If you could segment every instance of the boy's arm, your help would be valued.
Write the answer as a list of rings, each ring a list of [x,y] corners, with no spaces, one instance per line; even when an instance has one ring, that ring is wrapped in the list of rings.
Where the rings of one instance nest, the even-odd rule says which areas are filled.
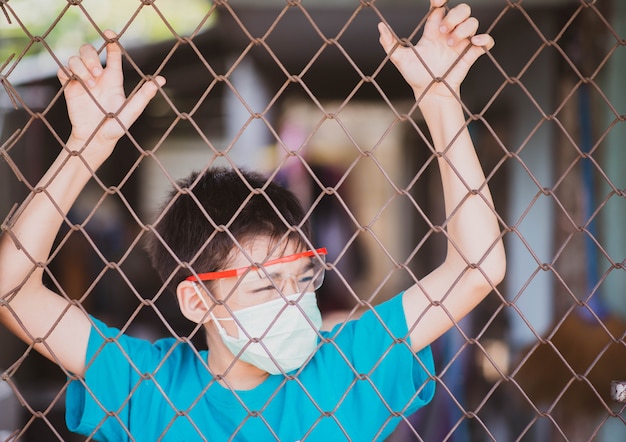
[[[84,311],[80,306],[46,288],[41,280],[54,241],[60,227],[73,203],[94,172],[110,155],[117,141],[137,118],[165,80],[161,76],[145,83],[137,92],[127,99],[123,89],[122,52],[115,40],[115,34],[108,30],[105,35],[110,41],[107,45],[106,69],[102,67],[96,49],[89,45],[81,46],[79,55],[71,58],[67,67],[58,71],[59,80],[63,84],[72,130],[64,149],[30,195],[3,229],[0,239],[0,322],[28,344],[34,344],[35,349],[67,370],[76,374],[83,374],[87,346],[91,325]]]
[[[494,45],[493,39],[487,34],[475,35],[479,23],[471,15],[470,7],[463,3],[446,12],[444,6],[445,0],[431,0],[431,8],[421,40],[413,47],[401,47],[385,25],[379,25],[381,44],[413,90],[432,137],[433,147],[437,153],[444,194],[446,219],[445,225],[448,241],[446,258],[441,265],[406,291],[403,298],[403,304],[413,349],[417,351],[428,345],[450,328],[468,313],[503,279],[506,267],[504,250],[499,226],[486,180],[472,143],[459,97],[460,86],[469,69],[480,56]]]

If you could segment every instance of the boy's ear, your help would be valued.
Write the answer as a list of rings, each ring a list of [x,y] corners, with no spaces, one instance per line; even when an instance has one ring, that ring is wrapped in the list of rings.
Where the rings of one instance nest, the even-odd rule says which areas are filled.
[[[191,281],[182,281],[177,287],[176,292],[180,310],[186,318],[195,323],[206,323],[211,319],[208,314],[209,308],[208,304],[203,295],[200,287],[195,283]]]

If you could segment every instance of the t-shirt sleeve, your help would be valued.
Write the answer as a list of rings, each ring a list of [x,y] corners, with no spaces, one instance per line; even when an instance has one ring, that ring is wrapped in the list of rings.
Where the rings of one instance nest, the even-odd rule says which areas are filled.
[[[130,439],[127,426],[129,411],[129,403],[132,393],[142,378],[142,370],[136,365],[138,355],[150,355],[152,346],[150,342],[126,336],[116,329],[108,326],[92,317],[93,324],[89,338],[86,359],[86,368],[84,376],[71,382],[66,393],[66,422],[69,430],[81,434],[95,436],[94,440],[111,440],[120,441]]]
[[[407,416],[432,400],[435,388],[434,376],[435,372],[431,348],[428,346],[416,353],[411,348],[410,337],[402,302],[402,293],[368,311],[358,320],[352,322],[351,326],[333,335],[337,350],[343,352],[342,358],[353,366],[349,369],[356,371],[359,381],[366,384],[364,400],[367,395],[368,408],[375,403],[381,408],[382,413],[392,412]],[[358,408],[359,395],[354,395],[358,402],[353,405]],[[348,373],[348,378],[353,377],[354,373]]]

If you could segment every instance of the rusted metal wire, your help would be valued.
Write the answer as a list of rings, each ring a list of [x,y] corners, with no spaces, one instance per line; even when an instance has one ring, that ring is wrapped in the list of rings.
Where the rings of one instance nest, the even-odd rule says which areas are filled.
[[[32,261],[33,271],[42,267],[50,284],[73,305],[87,311],[98,302],[98,292],[111,275],[127,296],[125,313],[116,319],[123,332],[139,325],[148,311],[160,328],[183,343],[192,343],[201,326],[185,333],[174,324],[164,293],[169,280],[160,285],[138,283],[137,273],[149,275],[137,257],[146,233],[152,232],[162,213],[148,221],[137,182],[147,166],[182,195],[189,191],[177,186],[170,153],[192,139],[203,148],[201,171],[224,162],[237,169],[239,141],[257,123],[265,127],[273,145],[268,176],[279,179],[295,162],[313,190],[307,215],[312,217],[330,197],[347,216],[350,233],[326,271],[336,273],[350,302],[344,318],[379,303],[396,280],[415,282],[428,270],[417,266],[418,256],[438,253],[449,219],[440,219],[441,208],[424,194],[432,192],[430,171],[441,154],[434,152],[412,100],[392,92],[383,54],[373,63],[349,43],[350,33],[363,17],[372,17],[393,27],[395,18],[384,1],[355,1],[339,25],[312,4],[299,1],[277,3],[260,32],[239,2],[218,0],[206,5],[206,14],[197,18],[198,25],[185,35],[177,31],[176,19],[160,10],[158,1],[137,1],[129,20],[116,24],[132,95],[158,75],[173,75],[154,106],[148,108],[144,127],[127,129],[126,154],[115,171],[91,171],[96,196],[79,221],[64,215],[64,228],[47,262]],[[592,226],[612,204],[624,205],[624,187],[606,170],[605,143],[625,120],[620,106],[601,77],[626,45],[619,31],[612,26],[610,2],[575,0],[555,10],[557,24],[548,31],[531,2],[503,0],[487,7],[490,20],[480,26],[495,34],[516,18],[536,41],[508,65],[497,49],[484,58],[491,76],[482,86],[489,92],[462,104],[467,116],[466,126],[478,133],[485,146],[487,184],[495,189],[497,217],[505,239],[515,243],[533,264],[520,287],[497,286],[474,318],[474,325],[454,324],[457,346],[446,349],[434,377],[449,412],[437,437],[419,418],[405,418],[394,440],[455,440],[455,434],[478,435],[475,440],[497,440],[502,423],[509,428],[508,439],[596,440],[608,420],[625,422],[623,409],[616,411],[613,401],[624,404],[626,387],[616,372],[626,373],[626,318],[601,314],[594,306],[606,282],[624,270],[624,257],[614,257],[607,244],[612,238],[596,233]],[[7,23],[20,29],[28,41],[0,65],[0,80],[9,103],[0,102],[0,156],[4,173],[12,178],[2,232],[13,238],[11,218],[20,213],[14,201],[25,192],[47,194],[46,187],[36,189],[33,176],[42,171],[32,164],[48,161],[50,146],[32,146],[44,139],[65,150],[61,85],[50,88],[51,78],[65,62],[47,40],[69,11],[77,10],[102,38],[104,30],[98,16],[91,16],[87,2],[58,0],[59,12],[41,34],[30,29],[12,6],[20,0],[0,0],[0,6]],[[37,371],[32,345],[25,349],[14,345],[1,380],[9,383],[23,409],[23,419],[9,432],[9,440],[65,438],[66,429],[54,416],[69,385],[59,381],[47,399],[39,397],[26,385],[16,381],[22,372]],[[548,329],[539,331],[520,301],[544,274],[553,280],[555,315]],[[335,181],[329,185],[319,173],[320,158],[308,150],[331,124],[341,133],[341,146],[346,152]],[[365,143],[347,116],[364,101],[374,101],[391,116],[378,138]],[[555,209],[553,255],[543,257],[524,228],[545,199]],[[113,200],[125,214],[124,246],[112,256],[92,227]],[[582,146],[574,111],[583,88],[593,94],[595,106],[611,116],[609,123],[594,119],[592,146]],[[365,238],[379,278],[366,284],[352,281],[341,269],[350,251]],[[171,35],[169,41],[135,47],[125,38],[146,10],[156,15]],[[545,180],[529,159],[537,139],[548,127],[563,150],[554,160],[552,180]],[[391,168],[386,157],[392,155],[387,141],[400,129],[404,138],[423,146],[419,167]],[[256,108],[235,72],[251,59],[258,63],[269,85],[266,104]],[[331,52],[352,77],[342,92],[320,93],[317,67]],[[227,94],[245,110],[239,131],[230,138],[211,129],[207,116],[229,118],[215,106]],[[303,63],[277,41],[292,21],[305,25],[316,41]],[[555,57],[562,87],[548,105],[541,89],[529,79],[548,53]],[[64,257],[72,250],[97,262],[98,270],[89,277],[70,275],[83,283],[77,292],[67,289],[63,271]],[[283,136],[281,124],[288,119],[294,95],[307,103],[308,126],[299,145],[291,145]],[[378,207],[355,208],[354,180],[366,163],[382,194]],[[416,240],[413,232],[399,234],[409,251],[390,245],[381,227],[399,204],[404,208],[394,213],[424,227]],[[54,65],[50,75],[22,84],[15,73],[36,45]],[[581,287],[582,238],[590,238],[603,265],[590,289]],[[582,162],[590,165],[595,183],[605,186],[586,218],[580,207],[585,202],[571,196],[580,193]],[[531,195],[513,220],[505,205],[512,192],[508,178],[511,169],[521,170]],[[533,112],[514,144],[511,140],[516,129],[499,114],[511,116],[516,112],[504,98],[516,94]],[[507,342],[507,315],[519,317],[535,339],[521,349]],[[582,44],[598,37],[597,31],[609,44],[602,55]],[[36,94],[45,105],[34,105],[28,89],[46,83],[48,94]],[[406,34],[411,42],[421,33],[424,23],[417,17]],[[9,309],[19,286],[9,293],[0,293],[0,307]],[[202,32],[207,21],[229,22],[231,27]],[[314,403],[321,416],[336,419],[334,412]],[[370,382],[371,373],[355,372],[355,382]],[[262,418],[268,403],[259,410],[248,409],[250,417]],[[193,269],[193,263],[176,260],[180,268]],[[407,15],[415,6],[398,2]],[[188,410],[177,410],[178,416],[188,416]],[[211,386],[198,393],[197,403]],[[229,226],[214,226],[227,234]],[[45,337],[32,340],[45,346]],[[464,258],[469,268],[478,264]],[[221,43],[212,48],[212,37]],[[468,193],[481,194],[468,186]],[[83,152],[68,152],[80,158]],[[398,413],[390,409],[390,420]]]

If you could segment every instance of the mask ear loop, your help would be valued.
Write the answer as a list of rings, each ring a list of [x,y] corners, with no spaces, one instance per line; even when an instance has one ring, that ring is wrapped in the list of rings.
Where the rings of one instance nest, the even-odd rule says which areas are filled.
[[[221,320],[234,320],[234,318],[219,318],[215,317],[212,311],[209,307],[204,297],[198,288],[198,284],[194,281],[193,286],[195,291],[201,301],[205,305],[208,314],[210,318],[215,324],[220,334],[228,334],[225,330],[220,323]]]
[[[217,324],[217,319],[213,314],[212,310],[209,307],[198,287],[198,283],[197,282],[193,282],[193,287],[197,295],[201,301],[204,305],[211,320],[215,321]]]

